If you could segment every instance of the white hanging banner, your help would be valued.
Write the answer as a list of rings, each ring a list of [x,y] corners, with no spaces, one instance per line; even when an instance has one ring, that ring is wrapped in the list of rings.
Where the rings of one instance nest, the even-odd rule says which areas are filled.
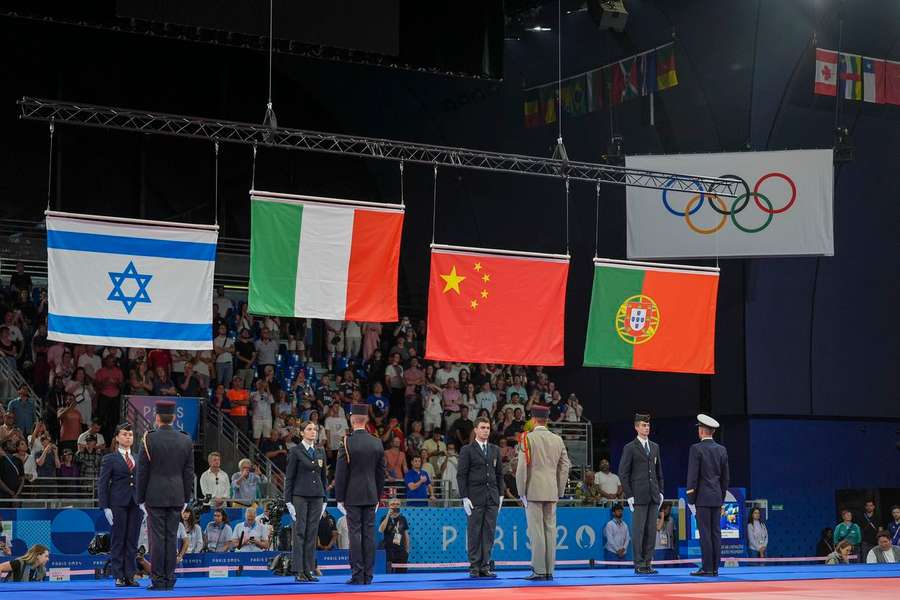
[[[627,217],[627,254],[630,259],[812,255],[832,256],[834,252],[833,219],[833,162],[832,149],[702,154],[633,156],[626,157],[626,167],[674,173],[686,173],[702,176],[733,178],[738,182],[735,198],[729,198],[707,193],[699,181],[689,192],[628,187],[626,193]]]

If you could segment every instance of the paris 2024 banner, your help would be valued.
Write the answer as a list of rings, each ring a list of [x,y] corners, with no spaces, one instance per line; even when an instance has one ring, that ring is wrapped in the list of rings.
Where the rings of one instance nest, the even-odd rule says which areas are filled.
[[[626,158],[626,167],[673,173],[728,178],[736,181],[736,196],[731,198],[710,193],[698,180],[685,192],[672,189],[672,181],[667,181],[661,190],[629,187],[626,193],[627,215],[627,254],[630,259],[663,258],[786,256],[830,256],[834,254],[833,217],[833,153],[829,149],[701,154],[631,156]]]

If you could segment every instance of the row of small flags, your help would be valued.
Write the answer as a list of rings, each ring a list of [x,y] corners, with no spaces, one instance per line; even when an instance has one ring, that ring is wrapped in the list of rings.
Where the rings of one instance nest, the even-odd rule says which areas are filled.
[[[568,116],[580,116],[600,109],[605,106],[614,106],[633,98],[646,96],[678,85],[674,43],[665,45],[577,75],[555,82],[525,89],[524,118],[526,127],[535,127],[555,123],[559,109]]]
[[[891,104],[900,105],[900,62],[818,48],[816,52],[815,83],[814,90],[815,94],[841,97],[847,99],[883,104]]]

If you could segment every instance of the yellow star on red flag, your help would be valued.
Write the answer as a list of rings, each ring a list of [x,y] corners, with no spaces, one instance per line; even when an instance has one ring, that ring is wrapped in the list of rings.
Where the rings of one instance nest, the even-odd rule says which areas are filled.
[[[459,284],[467,278],[457,274],[455,266],[453,266],[449,275],[439,275],[444,280],[445,284],[443,291],[445,293],[452,290],[459,294],[461,294]]]

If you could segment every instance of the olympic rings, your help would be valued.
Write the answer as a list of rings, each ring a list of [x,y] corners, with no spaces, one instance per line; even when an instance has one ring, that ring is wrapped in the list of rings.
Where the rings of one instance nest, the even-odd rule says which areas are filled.
[[[702,204],[702,197],[699,195],[694,195],[686,205],[684,218],[689,228],[696,233],[706,235],[712,234],[718,232],[728,221],[728,214],[734,214],[728,212],[726,204],[717,195],[709,194],[706,198],[710,205],[713,206],[713,198],[722,208],[722,210],[716,209],[722,216],[719,223],[713,227],[707,228],[701,228],[696,226],[691,220],[690,215],[692,214],[691,209],[693,205],[696,201],[700,200],[699,204]],[[749,201],[749,197],[745,201],[745,206]]]
[[[667,200],[668,185],[675,181],[675,178],[671,178],[663,184],[662,200],[666,209],[672,214],[679,217],[685,216],[685,213],[674,210],[669,204]],[[702,207],[705,190],[698,180],[692,180],[692,184],[697,188],[700,193],[701,202],[697,206],[691,213],[692,214],[697,212]]]
[[[750,190],[748,185],[745,180],[735,175],[729,174],[728,174],[718,176],[724,179],[733,179],[742,185],[747,196],[740,208],[736,210],[736,214],[740,212],[749,204]],[[728,211],[726,206],[723,202],[722,205],[725,210],[721,210],[715,206],[712,200],[708,198],[708,203],[713,210],[726,217],[733,213]]]
[[[773,211],[770,203],[768,210],[761,205],[759,201],[759,196],[755,197],[756,204],[762,211],[773,213],[782,213],[786,211],[792,206],[796,199],[797,191],[796,186],[792,179],[780,172],[774,172],[765,175],[759,179],[754,187],[754,194],[757,194],[762,183],[765,180],[772,177],[776,177],[784,179],[789,185],[791,189],[791,197],[787,204],[783,207]]]
[[[768,210],[763,209],[767,214],[766,221],[760,226],[756,228],[748,228],[741,225],[737,222],[734,211],[734,208],[743,195],[736,197],[732,207],[731,221],[740,230],[746,233],[756,233],[761,231],[767,227],[773,219],[775,211],[772,210],[773,206],[767,197],[757,192],[752,192],[758,205],[760,198],[768,205]]]
[[[668,193],[671,189],[670,185],[677,180],[674,176],[662,185],[662,199],[664,207],[670,214],[683,219],[689,228],[697,234],[708,235],[716,233],[722,229],[729,219],[738,230],[747,233],[757,233],[769,226],[773,220],[774,215],[786,212],[793,206],[797,198],[797,188],[795,182],[787,175],[781,172],[771,172],[759,177],[751,192],[747,181],[740,177],[732,174],[719,175],[719,179],[733,179],[744,188],[744,192],[736,197],[730,207],[719,196],[705,189],[697,179],[690,180],[691,185],[699,192],[691,197],[685,206],[683,212],[675,210],[668,202]],[[783,207],[775,209],[768,197],[759,191],[763,183],[770,178],[783,179],[790,187],[791,192],[789,200]],[[756,206],[766,214],[766,220],[758,227],[746,227],[737,222],[736,216],[748,206],[752,196]],[[691,219],[705,204],[709,204],[710,208],[722,217],[718,224],[706,228],[698,227]],[[680,192],[685,192],[688,190],[674,190]]]

